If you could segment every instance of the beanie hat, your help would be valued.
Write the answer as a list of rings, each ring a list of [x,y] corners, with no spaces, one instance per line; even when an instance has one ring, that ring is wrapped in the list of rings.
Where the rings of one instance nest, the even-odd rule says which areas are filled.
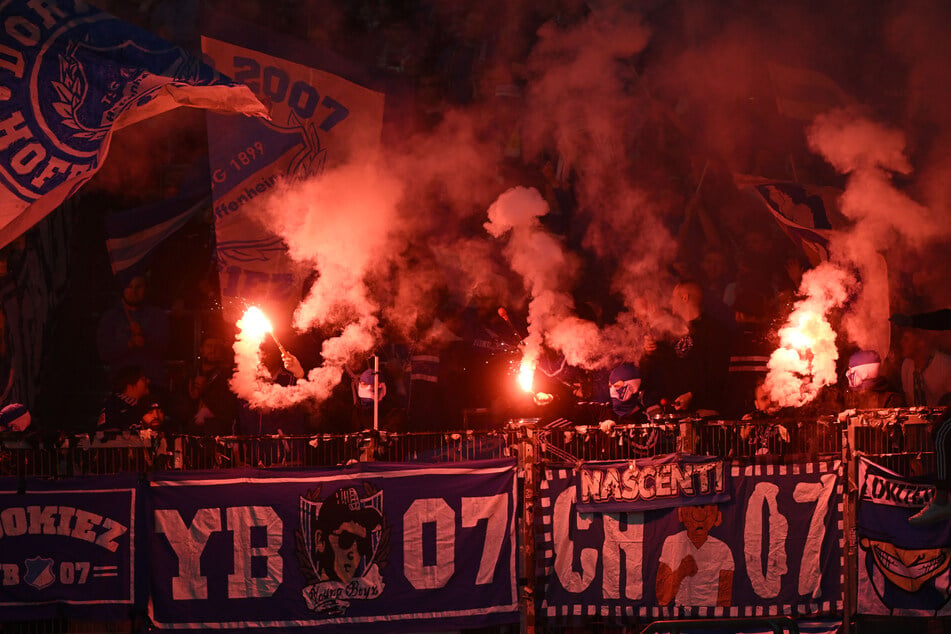
[[[359,382],[357,386],[358,396],[364,406],[371,406],[373,402],[373,395],[374,373],[372,369],[367,369],[359,376]],[[381,376],[379,376],[379,383],[378,400],[382,400],[386,394],[386,386]]]
[[[31,416],[29,411],[24,404],[15,403],[5,406],[0,412],[0,431],[7,431],[16,432],[25,431],[31,424]]]
[[[641,381],[638,367],[632,363],[622,363],[611,371],[609,378],[609,386],[612,408],[617,415],[623,417],[629,415],[639,407],[640,403],[638,396]],[[616,387],[617,383],[623,384]]]
[[[619,381],[627,381],[641,378],[641,377],[638,367],[633,363],[627,362],[619,365],[612,370],[609,376],[609,383],[613,384]]]
[[[845,374],[851,389],[863,389],[869,386],[878,377],[881,360],[880,356],[875,350],[861,350],[851,355],[849,359],[849,367]]]

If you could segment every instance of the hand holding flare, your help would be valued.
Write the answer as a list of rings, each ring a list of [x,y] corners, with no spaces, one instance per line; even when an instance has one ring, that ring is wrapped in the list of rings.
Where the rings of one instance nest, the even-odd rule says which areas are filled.
[[[239,326],[250,337],[262,342],[265,335],[270,335],[278,347],[281,354],[282,362],[287,370],[298,379],[304,378],[304,371],[298,359],[285,348],[273,333],[273,327],[270,321],[258,307],[252,305],[245,313]]]

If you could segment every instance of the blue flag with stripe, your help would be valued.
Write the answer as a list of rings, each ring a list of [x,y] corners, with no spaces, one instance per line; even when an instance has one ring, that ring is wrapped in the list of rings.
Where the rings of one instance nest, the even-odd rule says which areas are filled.
[[[210,191],[186,194],[152,204],[111,214],[105,218],[105,227],[107,235],[107,248],[113,273],[118,277],[135,269],[154,250],[166,239],[183,227],[192,217],[212,204]]]

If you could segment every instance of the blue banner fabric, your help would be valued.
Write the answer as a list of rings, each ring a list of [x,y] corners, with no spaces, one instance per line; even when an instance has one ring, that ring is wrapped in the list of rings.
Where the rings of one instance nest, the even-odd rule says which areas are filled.
[[[903,616],[942,616],[951,614],[951,525],[945,522],[916,527],[908,524],[908,518],[928,503],[934,496],[934,485],[901,476],[860,456],[858,475],[859,494],[856,525],[858,544],[857,610],[859,614]]]
[[[104,222],[107,235],[106,245],[114,275],[120,276],[134,270],[166,239],[184,226],[191,218],[210,205],[210,196],[205,192],[199,192],[174,197],[137,208],[116,212],[105,217]]]
[[[546,467],[536,511],[536,555],[541,583],[537,612],[540,623],[586,623],[595,618],[604,623],[624,625],[646,618],[831,614],[841,609],[842,585],[841,512],[842,497],[839,462],[800,465],[731,467],[732,501],[625,513],[584,513],[576,508],[576,469]]]
[[[130,617],[137,602],[136,513],[137,497],[137,475],[50,480],[0,478],[0,620],[31,620],[63,616],[97,619],[125,619]]]
[[[153,518],[151,546],[152,579],[150,616],[158,629],[216,630],[267,627],[288,631],[379,632],[382,624],[387,632],[480,627],[519,621],[515,568],[515,464],[511,459],[443,465],[418,466],[390,463],[370,463],[328,470],[250,472],[246,475],[195,473],[152,482]]]
[[[712,457],[670,454],[666,456],[621,461],[581,463],[577,471],[576,511],[581,512],[637,512],[656,509],[729,502],[731,495],[729,465],[721,459]]]
[[[106,156],[112,134],[116,130],[182,105],[265,116],[268,112],[247,87],[221,76],[195,57],[152,34],[81,1],[58,1],[8,0],[0,5],[0,146],[0,247],[8,244],[59,205],[98,171]]]

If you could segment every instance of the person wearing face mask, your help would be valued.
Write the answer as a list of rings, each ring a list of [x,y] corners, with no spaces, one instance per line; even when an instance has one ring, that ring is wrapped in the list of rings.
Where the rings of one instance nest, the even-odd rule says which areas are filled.
[[[371,368],[361,373],[354,383],[354,427],[359,430],[374,429],[374,400],[378,401],[378,412],[379,428],[389,431],[405,431],[406,423],[406,411],[392,398],[387,397],[387,379],[380,373],[377,378],[376,387],[376,394],[374,394],[374,372]]]
[[[618,418],[617,423],[641,423],[648,422],[643,392],[641,390],[641,376],[638,366],[633,363],[626,362],[619,365],[611,371],[608,382],[612,413]]]
[[[900,407],[904,406],[904,397],[890,385],[886,378],[880,375],[881,357],[875,350],[860,350],[850,356],[846,373],[848,387],[843,396],[845,409],[879,409]]]

